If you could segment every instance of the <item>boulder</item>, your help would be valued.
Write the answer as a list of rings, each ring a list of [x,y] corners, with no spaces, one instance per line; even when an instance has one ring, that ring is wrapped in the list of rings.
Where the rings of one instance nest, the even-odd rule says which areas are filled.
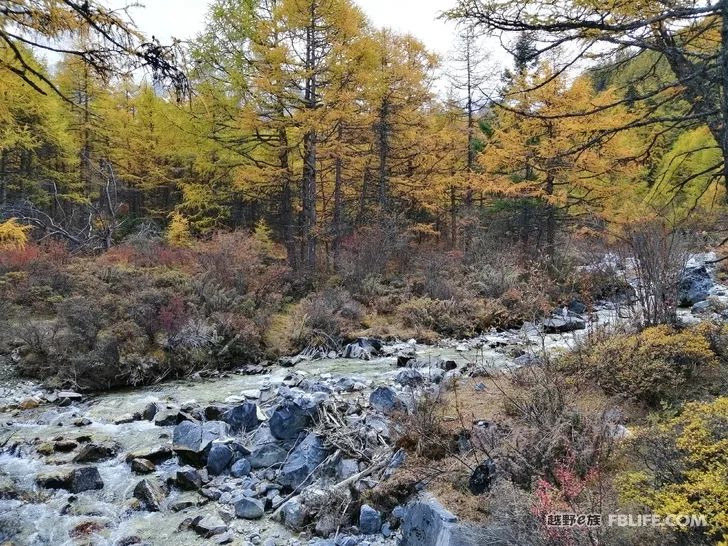
[[[132,459],[131,464],[131,470],[136,473],[141,474],[146,474],[154,472],[156,468],[153,462],[147,459],[138,458],[136,459]]]
[[[113,442],[103,442],[101,443],[89,443],[83,446],[73,458],[73,462],[80,463],[96,462],[114,457],[119,452],[119,445]]]
[[[242,496],[234,502],[235,513],[238,518],[247,519],[260,519],[264,514],[264,505],[260,500],[250,497]]]
[[[458,518],[443,507],[433,498],[426,496],[415,500],[406,507],[403,517],[402,535],[398,545],[403,546],[477,546],[478,540],[468,536],[467,529],[458,523]]]
[[[268,468],[281,463],[286,460],[288,453],[288,449],[283,445],[275,443],[269,443],[254,449],[248,458],[252,469]]]
[[[496,464],[492,459],[488,459],[477,466],[471,475],[468,485],[469,491],[475,495],[480,495],[490,490],[496,475]]]
[[[336,472],[337,470],[337,478],[340,480],[344,480],[359,473],[359,467],[357,459],[340,459],[337,465]]]
[[[373,409],[382,413],[387,414],[397,411],[403,411],[407,408],[402,400],[398,398],[396,391],[390,387],[380,386],[370,394],[369,402]]]
[[[202,466],[206,463],[207,456],[212,446],[213,441],[225,438],[228,434],[228,427],[226,423],[218,421],[210,421],[203,423],[188,421],[184,421],[176,426],[173,433],[173,443],[172,448],[182,461],[193,466]]]
[[[193,520],[192,527],[195,532],[204,538],[208,538],[225,533],[229,529],[220,517],[213,515],[206,515],[208,516]]]
[[[166,445],[158,445],[153,447],[137,450],[126,455],[126,461],[130,462],[134,459],[146,459],[151,461],[156,464],[158,464],[166,460],[171,458],[174,454],[170,446]]]
[[[400,371],[395,378],[395,382],[403,386],[408,387],[418,387],[424,383],[424,378],[421,373],[417,370],[412,368],[408,368]]]
[[[276,408],[269,420],[269,428],[270,432],[276,439],[283,440],[287,440],[296,439],[303,430],[312,425],[315,411],[315,407],[305,407],[294,401],[290,400],[286,400]]]
[[[315,470],[327,456],[327,452],[321,440],[316,434],[310,433],[291,453],[281,469],[277,480],[279,484],[294,489],[306,484],[310,479],[311,475]]]
[[[255,429],[260,423],[258,416],[258,409],[256,404],[250,402],[246,402],[234,407],[224,413],[221,419],[230,426],[231,431],[236,433],[241,432],[247,432]]]
[[[85,491],[102,489],[104,485],[103,481],[96,467],[87,466],[68,470],[39,474],[36,479],[37,483],[42,487],[50,489],[63,489],[73,493],[79,493]]]
[[[178,469],[175,476],[175,482],[179,488],[186,490],[199,490],[202,486],[202,476],[198,470],[190,466],[185,466]]]
[[[251,462],[244,458],[240,459],[233,464],[230,472],[233,477],[240,478],[244,477],[249,475],[252,467]]]
[[[154,402],[149,402],[142,411],[141,415],[144,420],[150,421],[154,420],[155,417],[159,410],[158,405]]]
[[[379,512],[365,503],[360,509],[359,526],[361,532],[366,535],[378,534],[382,526],[382,518]]]
[[[206,467],[210,475],[217,476],[222,474],[226,470],[233,460],[233,450],[226,444],[213,442],[212,446],[207,457]]]
[[[689,307],[697,303],[707,299],[714,284],[712,276],[704,264],[700,263],[688,264],[683,274],[679,287],[678,302],[680,306]]]
[[[303,530],[305,527],[309,518],[309,514],[304,504],[299,501],[298,498],[292,498],[280,507],[280,520],[285,526],[293,530],[298,531]]]
[[[374,357],[382,355],[382,342],[376,339],[370,338],[359,338],[356,341],[345,346],[343,353],[343,358],[354,359],[369,360]]]
[[[166,497],[164,490],[160,484],[156,480],[150,479],[143,479],[138,482],[133,491],[133,496],[140,501],[146,510],[153,512],[160,511],[162,505]]]
[[[572,316],[552,316],[551,318],[544,320],[542,325],[544,333],[551,334],[555,334],[566,333],[578,330],[582,330],[586,329],[586,321],[580,317]]]

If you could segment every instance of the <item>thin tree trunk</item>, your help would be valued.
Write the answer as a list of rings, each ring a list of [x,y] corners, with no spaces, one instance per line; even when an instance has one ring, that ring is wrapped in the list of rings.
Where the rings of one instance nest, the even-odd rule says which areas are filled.
[[[336,267],[338,263],[341,235],[342,237],[342,189],[343,161],[340,153],[338,153],[335,162],[334,199],[333,224],[333,240],[332,247],[334,259],[334,266]],[[341,145],[343,130],[341,122],[338,127],[338,143],[340,147]]]

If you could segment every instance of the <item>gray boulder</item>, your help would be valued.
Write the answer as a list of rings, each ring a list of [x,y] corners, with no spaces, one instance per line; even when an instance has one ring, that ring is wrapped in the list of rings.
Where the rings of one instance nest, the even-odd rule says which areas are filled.
[[[198,470],[190,466],[183,466],[176,471],[175,482],[179,488],[186,490],[199,490],[202,486],[202,476]]]
[[[297,498],[293,498],[281,506],[280,513],[280,518],[282,523],[287,527],[293,530],[298,531],[302,530],[306,525],[309,518],[309,514],[304,504],[300,502]]]
[[[210,475],[217,476],[222,474],[226,470],[233,460],[234,455],[232,449],[226,444],[213,442],[212,446],[207,457],[206,467]]]
[[[244,458],[235,462],[232,466],[230,472],[233,477],[240,478],[247,476],[250,474],[252,466],[250,462]]]
[[[408,387],[418,387],[424,383],[424,378],[422,374],[417,370],[413,368],[407,368],[402,370],[398,373],[396,377],[395,382],[403,386]]]
[[[326,457],[327,452],[320,438],[316,435],[311,433],[296,447],[287,459],[282,468],[277,480],[279,484],[295,489],[307,483],[315,469],[321,464]]]
[[[233,432],[247,432],[255,429],[260,423],[258,416],[258,409],[256,404],[250,402],[246,402],[225,412],[221,419],[228,424]]]
[[[360,531],[364,534],[369,535],[379,533],[382,526],[382,518],[379,512],[365,503],[360,509],[359,524]]]
[[[398,398],[396,391],[390,387],[380,386],[370,394],[369,403],[375,410],[385,414],[392,413],[396,411],[404,411],[406,408],[405,402]]]
[[[194,521],[192,526],[195,532],[204,538],[210,538],[214,536],[223,534],[228,530],[227,526],[220,517],[213,515],[208,515],[196,521]]]
[[[162,510],[160,509],[166,497],[166,493],[160,484],[156,480],[150,479],[142,479],[135,487],[133,491],[133,496],[139,500],[145,508],[146,510],[154,512]]]
[[[243,496],[234,502],[235,513],[238,518],[247,519],[249,520],[262,518],[265,512],[263,503],[257,499],[245,496]]]
[[[714,284],[712,276],[704,264],[695,264],[688,266],[684,272],[680,283],[679,290],[678,301],[680,306],[688,307],[707,299]]]
[[[42,474],[38,475],[36,479],[37,483],[42,487],[50,489],[63,489],[73,493],[78,493],[91,490],[98,490],[103,488],[104,484],[97,468],[89,466]]]
[[[382,355],[382,344],[379,340],[371,338],[359,338],[356,341],[345,346],[343,353],[343,358],[369,360],[374,357]]]
[[[84,445],[74,457],[72,462],[83,463],[96,462],[111,458],[115,456],[118,453],[120,446],[114,442],[106,442],[96,443],[92,442]]]
[[[206,463],[207,456],[212,446],[214,440],[222,439],[226,437],[228,433],[228,427],[226,423],[217,421],[211,421],[203,423],[188,421],[184,421],[176,426],[173,433],[173,450],[183,462],[196,466],[202,466]]]
[[[303,431],[313,423],[313,416],[315,412],[315,407],[305,407],[301,404],[295,401],[287,400],[277,407],[271,416],[269,422],[269,428],[271,433],[276,439],[283,440],[287,440],[296,439],[302,431]]]
[[[586,321],[580,317],[572,316],[561,317],[557,316],[552,316],[551,318],[544,320],[542,325],[544,333],[551,334],[555,334],[566,333],[578,330],[582,330],[586,329]]]
[[[404,511],[402,529],[402,536],[399,543],[400,546],[477,546],[478,542],[468,536],[467,528],[458,523],[458,518],[443,507],[434,499],[428,496],[424,496],[411,502]]]

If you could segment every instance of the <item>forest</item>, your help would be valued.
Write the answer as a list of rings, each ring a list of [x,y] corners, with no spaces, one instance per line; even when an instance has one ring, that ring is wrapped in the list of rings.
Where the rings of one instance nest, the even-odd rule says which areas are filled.
[[[438,2],[438,17],[453,29],[455,50],[445,58],[416,36],[371,23],[366,0],[210,0],[201,32],[165,43],[140,31],[127,8],[102,0],[0,0],[0,543],[37,545],[236,544],[347,546],[564,545],[728,545],[728,1],[458,0]],[[618,517],[648,517],[647,524],[623,524]]]

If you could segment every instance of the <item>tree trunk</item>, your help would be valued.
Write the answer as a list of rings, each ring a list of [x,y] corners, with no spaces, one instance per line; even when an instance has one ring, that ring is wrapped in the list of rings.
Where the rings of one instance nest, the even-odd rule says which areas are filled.
[[[384,98],[379,111],[379,117],[377,125],[378,169],[378,181],[379,203],[383,209],[387,208],[389,188],[389,168],[388,164],[389,160],[390,145],[389,138],[389,127],[390,107],[388,99]]]
[[[316,269],[316,253],[317,247],[316,224],[316,178],[317,138],[316,131],[310,128],[303,137],[303,156],[302,197],[304,240],[303,257],[307,268],[312,271]],[[310,22],[306,32],[306,65],[305,108],[311,111],[315,110],[317,105],[316,56],[316,3],[311,1]]]
[[[335,161],[334,199],[333,222],[333,238],[332,247],[334,259],[334,268],[338,263],[341,235],[342,237],[342,209],[343,205],[342,192],[343,161],[340,154],[337,154]],[[337,130],[339,147],[341,145],[343,131],[342,124],[340,123]]]
[[[724,185],[726,189],[726,200],[728,203],[728,0],[723,0],[721,9],[722,15],[720,63],[722,72],[722,94],[720,103],[721,123],[721,137],[719,141],[721,146],[723,162],[723,167],[722,172]]]

